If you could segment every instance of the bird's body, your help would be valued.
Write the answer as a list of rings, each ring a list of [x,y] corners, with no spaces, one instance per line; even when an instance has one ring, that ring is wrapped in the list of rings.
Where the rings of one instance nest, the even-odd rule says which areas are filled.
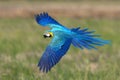
[[[38,65],[41,71],[46,72],[47,72],[57,63],[58,63],[61,58],[65,55],[69,48],[72,43],[75,47],[77,47],[83,49],[85,48],[90,49],[96,49],[96,46],[103,46],[104,44],[108,44],[109,42],[109,41],[101,39],[100,39],[98,35],[92,34],[95,32],[93,31],[88,31],[88,28],[82,29],[79,28],[81,27],[75,28],[70,29],[64,26],[59,23],[54,19],[50,16],[49,17],[48,13],[41,13],[40,15],[36,15],[35,18],[38,24],[42,25],[43,27],[47,26],[52,29],[47,31],[46,32],[50,33],[53,37],[52,41],[50,43],[47,47],[40,60]]]

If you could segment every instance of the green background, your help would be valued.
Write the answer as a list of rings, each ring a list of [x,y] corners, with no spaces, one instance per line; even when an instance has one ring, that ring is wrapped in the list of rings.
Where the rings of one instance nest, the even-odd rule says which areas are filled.
[[[119,2],[109,2],[107,3],[102,0],[102,2],[97,2],[97,3],[92,0],[90,0],[94,2],[87,2],[89,0],[85,0],[86,2],[73,2],[75,3],[69,2],[65,2],[67,3],[61,2],[43,2],[37,1],[39,2],[34,2],[34,0],[23,1],[17,2],[19,1],[7,0],[9,1],[0,2],[0,11],[1,9],[0,16],[0,80],[120,80],[120,35],[119,37],[120,29],[120,20],[119,15],[112,14],[115,16],[106,16],[104,12],[103,13],[104,16],[100,17],[100,15],[95,16],[92,14],[88,16],[84,16],[79,14],[75,14],[73,13],[78,13],[79,4],[91,6],[92,6],[93,3],[94,7],[91,7],[91,9],[98,6],[97,4],[101,5],[105,6],[99,9],[104,9],[104,7],[111,6],[113,7],[117,5],[119,7]],[[67,53],[55,67],[53,67],[51,71],[46,74],[47,73],[44,73],[40,72],[37,66],[39,60],[46,47],[49,43],[51,39],[44,39],[43,36],[44,31],[48,29],[49,28],[44,28],[37,24],[34,19],[34,14],[36,14],[42,12],[42,11],[46,11],[61,23],[69,28],[81,26],[81,28],[83,28],[87,27],[91,30],[96,30],[95,34],[101,34],[102,39],[110,40],[111,44],[110,45],[106,45],[102,47],[98,47],[98,50],[85,50],[87,49],[82,50],[74,47],[72,45]],[[51,7],[51,3],[54,7],[56,5],[57,7],[61,5],[66,4],[66,7],[62,7],[62,9],[60,6],[60,12],[49,8],[49,4]],[[74,6],[78,5],[75,11],[76,12],[71,12],[69,8],[69,4]],[[39,8],[43,6],[46,6],[46,3],[48,7],[44,9],[45,8]],[[61,11],[65,9],[63,8],[67,8],[67,12],[62,11],[64,12]],[[27,9],[28,11],[29,12],[23,14]],[[70,11],[71,15],[67,15]],[[36,7],[40,7],[38,8],[40,9],[33,8]],[[108,14],[109,12],[110,8],[109,10],[108,8]],[[38,4],[42,4],[42,6],[40,5]],[[28,2],[31,1],[33,2]],[[119,13],[119,8],[118,10]],[[16,11],[17,13],[14,12]]]

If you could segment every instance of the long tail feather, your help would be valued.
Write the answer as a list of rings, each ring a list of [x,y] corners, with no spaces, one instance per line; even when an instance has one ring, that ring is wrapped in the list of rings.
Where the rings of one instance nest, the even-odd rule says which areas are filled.
[[[72,44],[76,47],[78,47],[82,49],[84,48],[91,49],[96,49],[96,46],[102,46],[106,44],[109,44],[110,42],[111,41],[101,39],[99,35],[93,34],[95,31],[88,31],[88,28],[85,28],[80,30],[80,27],[76,28],[74,28],[70,30],[74,32],[78,34],[74,34],[77,36],[72,39]]]

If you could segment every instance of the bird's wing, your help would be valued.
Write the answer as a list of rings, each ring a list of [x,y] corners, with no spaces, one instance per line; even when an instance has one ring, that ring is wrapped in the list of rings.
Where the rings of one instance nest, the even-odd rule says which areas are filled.
[[[52,41],[49,46],[48,45],[45,51],[40,59],[38,66],[41,71],[44,72],[48,72],[55,64],[59,62],[59,61],[65,53],[66,53],[70,46],[71,42],[71,40],[69,39],[62,39],[58,37],[54,37]]]
[[[47,15],[49,14],[44,12],[36,15],[35,16],[36,22],[42,26],[47,26],[51,28],[55,28],[53,27],[61,28],[65,26],[63,26],[54,19],[49,15]]]

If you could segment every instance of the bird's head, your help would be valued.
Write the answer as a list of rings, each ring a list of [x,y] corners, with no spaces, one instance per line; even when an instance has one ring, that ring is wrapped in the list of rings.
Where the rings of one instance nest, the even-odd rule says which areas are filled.
[[[53,33],[52,32],[48,32],[44,34],[43,35],[44,38],[49,38],[53,37]]]

